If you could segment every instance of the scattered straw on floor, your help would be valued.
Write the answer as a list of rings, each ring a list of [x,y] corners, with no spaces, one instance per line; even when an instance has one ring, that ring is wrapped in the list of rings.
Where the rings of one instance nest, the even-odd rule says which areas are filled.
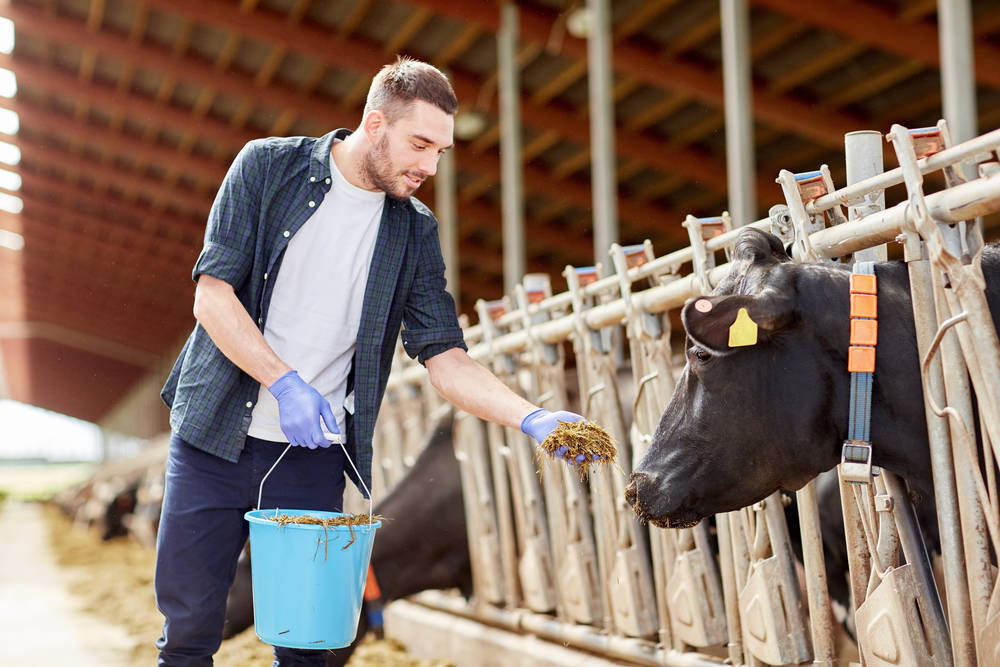
[[[585,474],[591,465],[605,465],[615,462],[617,451],[613,439],[603,428],[589,421],[567,422],[560,421],[558,425],[540,445],[546,452],[552,455],[562,447],[568,447],[564,458],[573,463],[580,454],[586,457],[583,461],[574,464],[580,469],[581,474]]]
[[[117,664],[148,665],[155,663],[157,652],[152,642],[160,635],[163,619],[155,605],[152,581],[154,565],[154,551],[126,537],[102,542],[96,529],[85,529],[75,526],[53,506],[46,506],[46,517],[50,525],[51,542],[57,562],[70,578],[70,588],[84,612],[96,615],[124,628],[134,643]],[[447,660],[421,660],[408,655],[399,643],[391,639],[377,640],[370,634],[360,645],[349,662],[350,667],[444,667],[454,664]],[[272,647],[260,641],[252,626],[241,633],[224,641],[215,657],[215,664],[220,667],[244,667],[256,665],[270,665],[273,659]],[[72,663],[72,656],[65,656],[67,665]],[[369,516],[364,514],[364,524]]]

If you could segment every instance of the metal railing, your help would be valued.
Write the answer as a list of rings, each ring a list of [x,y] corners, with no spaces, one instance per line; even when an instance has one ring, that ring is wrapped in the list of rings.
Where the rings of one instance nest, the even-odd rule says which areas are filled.
[[[825,576],[815,481],[796,493],[806,587],[800,587],[780,493],[739,511],[717,515],[690,529],[661,529],[640,524],[624,500],[624,479],[645,452],[681,368],[671,348],[670,311],[711,290],[731,268],[723,260],[737,235],[726,217],[685,220],[692,245],[657,258],[649,245],[610,248],[613,273],[600,279],[596,271],[566,267],[567,291],[553,296],[546,276],[529,275],[510,300],[477,306],[480,323],[465,330],[471,353],[511,387],[542,407],[562,408],[575,387],[582,413],[604,425],[619,442],[619,470],[609,467],[581,479],[566,465],[535,459],[531,442],[517,430],[486,424],[464,413],[456,416],[454,446],[460,465],[475,593],[470,604],[430,594],[418,598],[424,603],[641,664],[790,664],[808,662],[830,666],[846,658],[838,653]],[[995,570],[999,549],[997,463],[1000,458],[1000,347],[983,291],[981,215],[1000,211],[1000,130],[951,147],[943,122],[938,127],[912,132],[895,125],[888,136],[901,167],[835,190],[827,169],[808,175],[779,174],[786,202],[752,225],[778,233],[798,261],[827,261],[895,240],[902,243],[909,272],[922,366],[947,596],[942,606],[916,519],[902,480],[886,470],[861,484],[840,480],[859,653],[864,663],[1000,665],[1000,588]],[[392,373],[377,433],[376,478],[391,483],[413,454],[406,436],[436,402],[422,366],[401,359]],[[875,204],[884,189],[903,184],[907,200],[882,212]],[[925,196],[922,175],[943,171],[946,188]],[[564,340],[572,343],[577,387],[567,386]],[[617,340],[627,344],[632,378],[620,379]],[[979,179],[964,181],[961,163],[979,165]],[[977,406],[981,437],[977,442],[973,395]],[[850,222],[840,207],[852,208]]]

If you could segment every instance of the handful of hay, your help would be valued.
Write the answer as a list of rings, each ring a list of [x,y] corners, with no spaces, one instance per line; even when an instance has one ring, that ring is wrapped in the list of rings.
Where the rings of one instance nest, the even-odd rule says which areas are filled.
[[[552,457],[561,457],[578,467],[583,476],[591,465],[604,465],[615,461],[617,453],[613,438],[601,427],[586,420],[575,422],[559,421],[559,425],[550,433],[539,446]]]

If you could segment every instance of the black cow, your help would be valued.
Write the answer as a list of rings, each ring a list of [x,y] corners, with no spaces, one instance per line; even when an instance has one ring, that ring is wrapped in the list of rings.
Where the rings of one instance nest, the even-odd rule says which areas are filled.
[[[639,517],[662,527],[688,526],[715,513],[733,510],[757,502],[779,488],[796,489],[839,462],[841,445],[847,436],[850,376],[845,367],[849,333],[848,267],[837,264],[800,264],[791,262],[777,237],[748,227],[737,238],[731,272],[708,297],[691,300],[681,312],[690,342],[686,365],[648,451],[631,476],[626,496]],[[932,498],[930,461],[907,268],[901,261],[878,264],[878,346],[871,412],[873,463],[903,476],[920,496]],[[1000,248],[990,246],[983,253],[983,269],[995,327],[1000,310]],[[729,349],[729,329],[742,307],[759,327],[757,344]]]
[[[472,579],[459,468],[452,445],[453,418],[450,412],[434,425],[427,445],[406,475],[389,494],[375,506],[374,511],[387,518],[374,540],[371,564],[381,592],[380,605],[424,590],[458,588],[466,597],[472,593]],[[250,590],[250,560],[242,558],[227,603],[225,635],[230,637],[252,624],[252,596]],[[351,646],[331,651],[327,658],[327,667],[338,667],[345,664],[370,627],[368,610],[370,605],[367,601],[360,618],[356,641]]]

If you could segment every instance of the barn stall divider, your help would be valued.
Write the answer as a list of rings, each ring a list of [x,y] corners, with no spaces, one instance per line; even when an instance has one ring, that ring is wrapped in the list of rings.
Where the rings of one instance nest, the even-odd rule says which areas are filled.
[[[657,258],[650,244],[610,247],[610,269],[566,267],[567,291],[553,295],[548,275],[530,274],[508,299],[477,303],[478,325],[464,327],[470,354],[531,401],[553,410],[566,406],[575,390],[581,413],[605,427],[619,443],[618,466],[599,466],[583,479],[567,464],[537,458],[532,441],[520,432],[456,414],[454,446],[460,466],[474,584],[472,601],[426,592],[415,599],[422,604],[616,658],[649,665],[734,665],[835,664],[842,661],[828,587],[815,479],[795,493],[803,564],[798,567],[784,511],[791,498],[777,492],[752,506],[704,520],[692,528],[663,529],[642,524],[624,499],[625,479],[647,449],[684,361],[669,315],[691,298],[708,293],[729,271],[728,257],[738,232],[725,213],[717,218],[686,218],[690,246]],[[786,200],[753,226],[779,235],[795,261],[822,262],[884,258],[884,243],[899,242],[910,276],[928,426],[944,576],[937,582],[904,480],[871,466],[871,444],[849,442],[837,471],[848,552],[853,628],[863,665],[1000,665],[1000,607],[997,463],[1000,458],[1000,347],[983,292],[981,216],[1000,211],[1000,129],[951,147],[944,122],[914,131],[894,125],[887,136],[901,166],[881,174],[881,134],[847,138],[848,164],[871,163],[860,174],[849,166],[850,185],[836,190],[826,165],[816,172],[777,176]],[[441,403],[420,366],[399,354],[376,431],[375,488],[391,487],[415,456],[416,435]],[[883,211],[885,189],[904,185],[906,200]],[[924,175],[943,173],[943,188],[925,195]],[[566,372],[568,352],[574,356],[575,381]]]

